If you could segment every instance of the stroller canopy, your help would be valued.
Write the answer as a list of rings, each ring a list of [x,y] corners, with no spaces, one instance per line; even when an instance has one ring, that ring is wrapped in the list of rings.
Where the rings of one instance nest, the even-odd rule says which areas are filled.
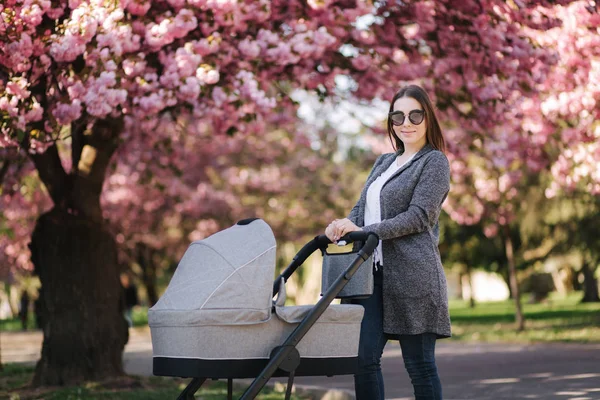
[[[165,292],[157,303],[149,311],[149,321],[151,326],[196,325],[234,325],[255,324],[269,320],[271,316],[272,298],[272,281],[275,269],[276,242],[271,228],[262,219],[241,221],[237,224],[202,240],[193,242],[185,252]]]

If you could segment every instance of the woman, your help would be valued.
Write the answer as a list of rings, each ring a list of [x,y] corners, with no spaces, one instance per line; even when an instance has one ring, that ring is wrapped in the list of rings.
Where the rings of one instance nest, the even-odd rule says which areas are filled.
[[[370,231],[378,234],[381,241],[374,254],[375,289],[373,295],[367,299],[352,301],[365,307],[365,315],[362,322],[359,349],[359,370],[355,377],[356,399],[369,400],[384,399],[384,386],[380,364],[382,353],[388,339],[399,340],[401,347],[405,366],[413,384],[416,400],[442,399],[442,389],[435,362],[435,346],[437,338],[451,337],[446,280],[438,249],[439,230],[438,219],[442,204],[449,191],[450,173],[448,160],[444,154],[445,144],[433,106],[426,92],[420,86],[410,85],[401,89],[392,100],[387,121],[388,135],[397,152],[381,155],[376,161],[363,189],[359,200],[347,218],[333,221],[324,232],[334,242],[349,232],[359,230]]]

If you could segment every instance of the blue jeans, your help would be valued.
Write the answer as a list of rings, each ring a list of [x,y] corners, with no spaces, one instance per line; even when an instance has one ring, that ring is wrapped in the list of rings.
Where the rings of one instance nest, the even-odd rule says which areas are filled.
[[[372,296],[366,299],[355,300],[351,303],[363,305],[365,312],[361,327],[358,357],[359,361],[359,372],[354,376],[356,400],[384,400],[384,385],[380,362],[383,351],[388,339],[383,331],[383,316],[382,285],[381,278],[376,276],[374,292]],[[399,339],[405,367],[411,379],[416,400],[441,400],[443,395],[435,361],[435,353],[436,335],[432,333],[424,333],[417,335],[400,335]]]

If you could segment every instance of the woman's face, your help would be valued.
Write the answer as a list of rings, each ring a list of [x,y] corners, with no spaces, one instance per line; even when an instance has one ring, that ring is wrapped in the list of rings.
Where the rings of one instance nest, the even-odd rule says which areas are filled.
[[[419,149],[425,145],[426,141],[426,122],[424,116],[419,124],[413,123],[409,117],[413,111],[413,120],[418,120],[420,115],[419,115],[418,111],[422,111],[424,114],[424,110],[420,103],[415,99],[411,97],[401,97],[394,102],[393,112],[402,112],[404,115],[404,122],[400,125],[393,125],[393,129],[396,134],[404,144],[405,148],[407,147],[415,149]],[[400,119],[395,116],[396,121]]]

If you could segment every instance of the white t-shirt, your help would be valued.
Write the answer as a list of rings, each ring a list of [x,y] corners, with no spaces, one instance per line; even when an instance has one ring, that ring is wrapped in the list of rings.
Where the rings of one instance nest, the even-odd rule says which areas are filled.
[[[414,155],[400,165],[398,165],[397,158],[391,164],[388,169],[375,179],[368,189],[366,199],[364,222],[364,226],[365,226],[381,222],[381,210],[380,197],[382,188],[391,176],[414,157]],[[376,267],[378,262],[383,267],[382,247],[382,243],[380,239],[378,246],[375,250],[374,255],[374,260]]]

